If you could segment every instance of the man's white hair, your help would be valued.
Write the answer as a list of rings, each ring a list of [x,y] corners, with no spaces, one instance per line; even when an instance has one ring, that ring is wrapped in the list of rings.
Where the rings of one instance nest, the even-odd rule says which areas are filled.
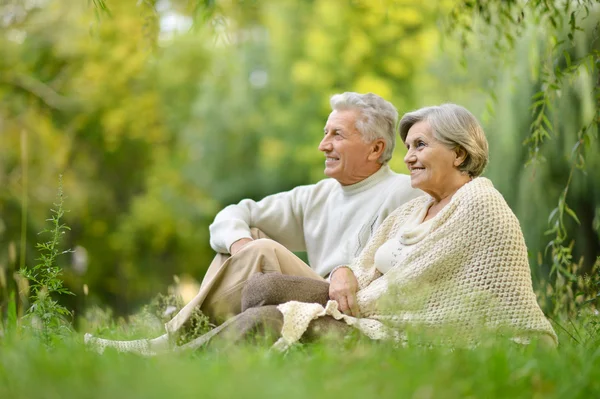
[[[333,95],[330,100],[332,110],[358,110],[361,114],[357,117],[356,124],[356,128],[361,134],[364,141],[369,143],[380,138],[384,140],[385,144],[385,149],[377,162],[384,164],[388,162],[392,157],[396,142],[395,133],[398,117],[398,113],[396,109],[392,104],[381,97],[373,93],[361,94],[353,92],[345,92],[345,93]]]

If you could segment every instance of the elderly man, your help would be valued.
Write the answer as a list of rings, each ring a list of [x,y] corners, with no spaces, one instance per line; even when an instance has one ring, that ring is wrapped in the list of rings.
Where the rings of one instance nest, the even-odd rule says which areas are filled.
[[[325,173],[329,178],[312,185],[300,186],[290,191],[271,195],[257,202],[247,199],[225,208],[218,214],[210,227],[211,245],[218,254],[206,273],[198,295],[179,312],[166,326],[168,333],[176,332],[189,318],[194,308],[198,307],[213,320],[218,322],[241,311],[240,304],[241,293],[246,281],[257,272],[273,272],[322,279],[338,266],[349,264],[352,258],[358,255],[375,230],[393,210],[422,193],[411,188],[409,177],[392,172],[388,165],[395,146],[395,130],[398,114],[394,106],[377,95],[348,92],[332,96],[330,101],[332,109],[324,129],[324,136],[319,146],[325,157]],[[290,251],[307,251],[308,265]]]

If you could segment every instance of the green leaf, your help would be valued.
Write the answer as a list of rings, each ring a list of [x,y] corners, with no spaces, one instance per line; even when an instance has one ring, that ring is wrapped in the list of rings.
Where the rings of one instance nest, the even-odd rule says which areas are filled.
[[[544,91],[538,91],[537,93],[532,96],[532,100],[533,100],[544,97],[545,93]]]
[[[571,152],[571,156],[575,153],[581,144],[581,141],[577,141],[573,147]]]
[[[534,110],[534,111],[540,106],[545,104],[546,102],[545,98],[540,100],[538,100],[531,104],[530,109]]]
[[[546,125],[549,131],[552,131],[553,129],[553,127],[551,123],[547,117],[546,114],[542,114],[542,119],[543,121]]]
[[[586,132],[583,136],[584,147],[587,149],[589,149],[591,144],[591,140],[589,135],[590,134]]]
[[[552,220],[553,220],[556,215],[558,211],[558,207],[555,207],[551,212],[548,218],[548,224],[550,224]]]
[[[547,252],[549,248],[550,249],[554,244],[554,240],[551,240],[546,246],[544,252],[544,256],[547,256]]]
[[[563,55],[564,55],[567,67],[570,67],[571,65],[571,58],[569,54],[566,50],[563,50]]]
[[[565,204],[565,210],[576,222],[579,226],[581,224],[575,212],[569,207]]]

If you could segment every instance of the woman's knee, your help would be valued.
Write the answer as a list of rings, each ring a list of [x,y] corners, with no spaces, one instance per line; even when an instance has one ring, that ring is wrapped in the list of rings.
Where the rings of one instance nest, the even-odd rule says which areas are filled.
[[[241,306],[242,312],[248,309],[273,304],[278,304],[279,288],[277,283],[278,277],[282,275],[278,273],[255,273],[246,283],[242,292]]]
[[[295,301],[325,304],[329,298],[328,294],[329,286],[328,282],[312,279],[307,277],[286,275],[278,273],[256,273],[247,281],[242,293],[242,311],[249,308],[268,305],[278,305],[290,301]]]

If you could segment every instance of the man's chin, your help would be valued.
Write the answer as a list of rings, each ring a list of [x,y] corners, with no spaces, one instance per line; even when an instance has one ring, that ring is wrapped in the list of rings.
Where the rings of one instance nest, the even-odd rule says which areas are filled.
[[[337,174],[335,169],[326,167],[324,170],[324,175],[330,178],[336,178]]]

